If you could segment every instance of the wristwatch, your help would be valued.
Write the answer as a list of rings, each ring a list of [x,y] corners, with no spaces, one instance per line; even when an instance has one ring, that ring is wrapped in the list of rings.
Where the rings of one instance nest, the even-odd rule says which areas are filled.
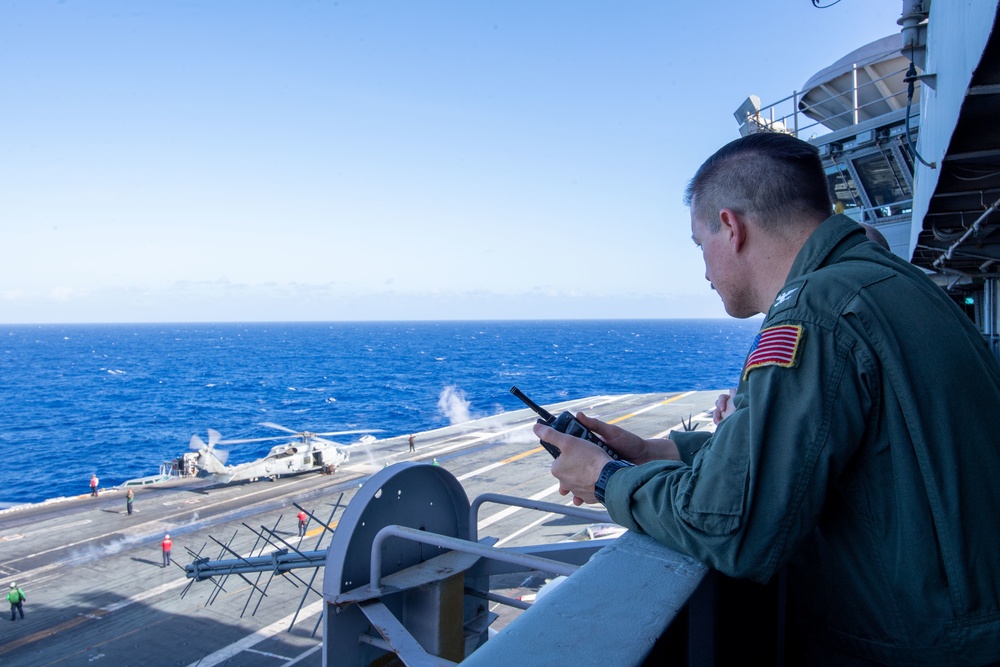
[[[612,475],[622,468],[632,467],[636,464],[623,460],[612,460],[604,466],[594,486],[594,491],[596,499],[603,504],[605,503],[605,494],[607,485]]]

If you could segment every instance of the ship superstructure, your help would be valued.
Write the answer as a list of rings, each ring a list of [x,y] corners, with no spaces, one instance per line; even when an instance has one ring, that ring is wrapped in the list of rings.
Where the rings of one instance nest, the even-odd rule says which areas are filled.
[[[998,298],[1000,236],[997,232],[1000,203],[1000,129],[995,121],[1000,103],[1000,39],[995,30],[997,2],[943,3],[904,1],[900,22],[902,30],[854,50],[807,81],[800,90],[781,100],[761,106],[757,96],[750,96],[735,112],[741,133],[771,131],[791,133],[816,145],[824,159],[835,210],[875,226],[885,236],[894,252],[927,271],[971,317],[1000,357],[1000,302]]]

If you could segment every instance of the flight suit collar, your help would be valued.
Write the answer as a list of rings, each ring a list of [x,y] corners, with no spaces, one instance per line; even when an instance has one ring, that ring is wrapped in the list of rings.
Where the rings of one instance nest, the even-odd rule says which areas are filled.
[[[767,314],[766,322],[782,311],[796,306],[798,299],[807,282],[806,276],[820,268],[834,262],[845,252],[866,240],[864,230],[856,221],[839,213],[827,219],[812,233],[798,253],[783,287],[776,297]]]
[[[837,214],[824,221],[811,235],[798,253],[789,273],[786,283],[790,282],[835,261],[838,257],[851,248],[866,240],[864,229],[854,220],[843,214]]]

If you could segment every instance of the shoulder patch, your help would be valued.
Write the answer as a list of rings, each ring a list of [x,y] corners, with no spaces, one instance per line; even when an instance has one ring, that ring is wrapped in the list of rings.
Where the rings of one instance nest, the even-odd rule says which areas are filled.
[[[752,345],[745,364],[743,378],[744,382],[752,370],[766,366],[778,366],[788,368],[796,365],[800,345],[805,329],[800,325],[778,325],[763,329],[757,334]]]

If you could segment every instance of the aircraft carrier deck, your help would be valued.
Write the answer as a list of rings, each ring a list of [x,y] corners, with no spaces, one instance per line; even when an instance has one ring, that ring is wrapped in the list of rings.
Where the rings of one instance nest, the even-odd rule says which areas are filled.
[[[219,542],[240,554],[258,554],[264,545],[256,533],[262,525],[303,552],[326,549],[332,535],[319,524],[326,521],[332,529],[360,485],[384,466],[403,461],[437,462],[457,477],[470,499],[489,492],[566,504],[548,470],[551,460],[530,431],[536,415],[524,409],[416,435],[416,452],[408,453],[407,434],[352,448],[352,458],[333,475],[307,474],[270,481],[219,485],[208,479],[178,479],[137,490],[133,516],[126,515],[124,489],[10,509],[0,514],[0,573],[5,589],[12,580],[25,590],[25,620],[0,622],[0,663],[7,666],[80,665],[321,665],[322,568],[296,570],[293,576],[249,575],[246,580],[230,575],[220,589],[210,580],[189,585],[183,567],[196,557],[228,558]],[[580,410],[648,437],[662,435],[691,418],[698,429],[712,429],[710,413],[719,391],[593,397],[545,406],[554,413]],[[508,546],[562,541],[586,527],[588,521],[519,509],[490,507],[479,519],[479,534],[496,537]],[[308,524],[306,538],[298,540],[295,502],[317,517]],[[512,597],[536,588],[540,582],[509,581],[500,591]],[[174,566],[162,568],[160,542],[167,532],[172,536]],[[518,612],[501,605],[496,628],[511,620]]]

